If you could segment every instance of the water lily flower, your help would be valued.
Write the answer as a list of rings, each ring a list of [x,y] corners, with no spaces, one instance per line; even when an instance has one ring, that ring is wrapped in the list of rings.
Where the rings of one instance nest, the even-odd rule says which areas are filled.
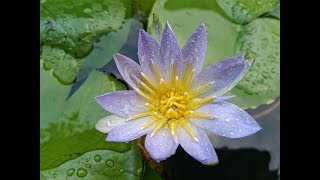
[[[218,162],[218,157],[206,133],[212,133],[231,138],[239,138],[250,135],[261,129],[258,123],[245,111],[233,104],[225,101],[235,96],[222,96],[238,83],[248,71],[252,64],[252,60],[245,60],[243,54],[225,59],[202,70],[207,48],[207,35],[205,25],[201,23],[181,50],[174,34],[168,22],[167,22],[159,42],[143,30],[139,31],[138,48],[138,53],[140,65],[128,57],[118,54],[114,54],[114,59],[121,75],[133,90],[111,92],[96,97],[97,102],[105,109],[114,114],[99,120],[95,127],[100,131],[108,134],[106,140],[116,142],[127,142],[145,135],[145,147],[151,158],[159,162],[173,155],[180,144],[185,151],[197,160],[205,164],[213,164]]]

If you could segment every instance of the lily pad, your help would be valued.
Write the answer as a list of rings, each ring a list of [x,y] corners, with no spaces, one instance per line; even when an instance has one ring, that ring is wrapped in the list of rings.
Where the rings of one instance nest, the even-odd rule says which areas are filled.
[[[119,152],[127,152],[130,148],[130,144],[122,143],[113,143],[105,141],[105,135],[95,130],[94,125],[101,118],[110,114],[97,104],[94,97],[101,94],[113,91],[126,89],[124,85],[117,81],[112,77],[106,75],[101,72],[93,71],[83,85],[66,101],[65,97],[68,91],[53,79],[45,78],[51,81],[43,84],[53,88],[49,91],[41,90],[41,102],[40,106],[41,110],[41,117],[40,122],[41,126],[40,133],[40,169],[43,170],[56,167],[69,160],[76,158],[89,151],[97,149],[104,149],[113,150]],[[49,94],[53,89],[60,89],[60,93]],[[48,101],[56,98],[56,102],[49,103]],[[41,86],[41,88],[46,88],[45,86]],[[63,94],[63,98],[59,96]]]
[[[248,73],[231,92],[238,96],[231,101],[238,105],[248,108],[254,108],[263,103],[269,103],[273,102],[275,98],[279,96],[280,92],[280,24],[277,19],[269,18],[258,18],[245,26],[239,35],[236,47],[236,52],[245,52],[245,57],[249,59],[256,59]]]
[[[268,12],[272,10],[280,4],[280,0],[217,0],[217,1],[221,8],[225,11],[227,15],[235,21],[241,24],[247,23],[251,21],[259,16]]]
[[[57,167],[52,169],[45,170],[40,172],[41,179],[79,179],[79,178],[103,180],[104,179],[126,179],[139,180],[141,176],[143,167],[141,155],[139,148],[135,142],[131,142],[133,143],[129,143],[131,150],[130,148],[127,152],[121,153],[109,150],[95,150],[88,152]]]
[[[280,6],[277,7],[272,11],[269,13],[265,15],[268,16],[274,17],[280,19]]]
[[[45,1],[41,1],[40,8],[40,33],[41,57],[46,63],[46,67],[49,63],[49,68],[52,68],[55,75],[62,83],[71,84],[77,74],[82,63],[80,60],[90,53],[93,47],[93,43],[97,41],[101,36],[118,29],[122,26],[127,11],[131,12],[131,8],[125,0],[121,1],[103,0],[92,1],[82,0],[72,0],[68,1],[60,0],[47,0]],[[54,67],[51,67],[49,61],[54,61]]]

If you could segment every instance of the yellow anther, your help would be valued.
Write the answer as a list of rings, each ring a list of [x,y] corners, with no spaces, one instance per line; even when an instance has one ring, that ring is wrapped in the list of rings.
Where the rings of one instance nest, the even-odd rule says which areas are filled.
[[[190,109],[194,109],[208,103],[212,103],[214,98],[210,96],[211,97],[207,97],[203,99],[198,98],[200,99],[194,99],[190,101],[188,106]]]
[[[155,96],[157,96],[156,92],[154,91],[150,88],[144,83],[140,81],[141,86],[152,95]]]
[[[146,103],[144,104],[154,110],[158,109],[154,106],[154,105],[149,103]]]
[[[187,132],[195,141],[199,142],[198,138],[197,138],[190,128],[187,124],[186,120],[184,118],[180,118],[182,119],[179,119],[178,123],[179,121],[179,123]]]
[[[171,130],[171,134],[174,136],[178,135],[176,133],[176,129],[178,122],[177,120],[173,119],[174,120],[169,120],[168,123]]]
[[[154,118],[147,123],[143,126],[139,129],[142,130],[152,125],[159,120],[156,116],[155,118]]]
[[[138,94],[144,98],[149,101],[153,101],[153,97],[152,99],[151,97],[140,90],[136,88],[135,89],[135,90]]]
[[[156,77],[159,82],[161,78],[161,76],[159,70],[156,64],[154,63],[152,63],[152,67],[154,74]]]
[[[178,102],[173,102],[173,103],[175,106],[184,110],[187,109],[187,106],[182,104],[176,103]]]
[[[146,77],[148,76],[146,75],[145,74],[141,72],[142,77],[143,77],[150,86],[155,90],[157,89],[157,86],[152,82],[150,78]]]
[[[201,113],[195,112],[191,110],[188,111],[187,111],[184,113],[184,117],[191,118],[199,118],[208,119],[212,119],[213,117],[212,115],[204,113]]]
[[[175,67],[175,65],[172,61],[171,66],[171,76],[170,85],[171,87],[175,87],[176,81],[175,79],[176,77],[175,73],[176,74],[175,70],[176,72]]]
[[[190,92],[191,97],[192,96],[195,96],[203,92],[209,88],[209,87],[213,86],[214,82],[209,82],[209,83],[197,89]]]
[[[157,126],[155,128],[151,134],[151,137],[153,137],[163,126],[164,125],[168,122],[165,120],[160,119],[158,122]]]
[[[152,111],[148,111],[148,112],[139,113],[131,116],[130,115],[129,120],[131,120],[143,117],[150,116],[154,114]]]

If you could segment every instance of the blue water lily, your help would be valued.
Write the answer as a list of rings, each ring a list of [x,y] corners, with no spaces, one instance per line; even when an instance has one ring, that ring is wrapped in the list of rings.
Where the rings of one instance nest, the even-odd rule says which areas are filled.
[[[95,128],[104,133],[108,133],[107,141],[120,142],[127,142],[145,135],[145,147],[151,158],[157,161],[162,161],[174,154],[180,143],[184,150],[197,160],[205,164],[218,163],[218,157],[206,133],[212,133],[231,138],[239,138],[253,134],[261,129],[258,123],[247,113],[237,106],[226,101],[235,96],[223,96],[239,82],[248,71],[252,64],[252,60],[245,60],[243,54],[225,59],[202,70],[207,48],[207,35],[205,25],[201,24],[191,36],[181,50],[169,23],[166,23],[160,43],[143,30],[140,30],[138,42],[138,53],[140,65],[128,57],[118,54],[114,54],[114,59],[121,75],[134,90],[112,92],[96,97],[97,102],[105,109],[114,114],[98,121]]]

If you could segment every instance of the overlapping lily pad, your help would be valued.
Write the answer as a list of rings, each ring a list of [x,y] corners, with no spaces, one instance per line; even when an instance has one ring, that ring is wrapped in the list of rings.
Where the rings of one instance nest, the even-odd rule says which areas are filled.
[[[72,0],[68,1],[60,0],[47,0],[45,1],[41,1],[40,8],[40,43],[42,47],[41,55],[45,62],[53,60],[60,63],[55,63],[56,68],[52,67],[54,73],[62,83],[71,84],[79,70],[81,63],[80,59],[86,56],[93,49],[93,43],[97,41],[101,36],[118,29],[122,26],[126,13],[132,7],[127,4],[120,1],[104,0],[91,1],[83,0]],[[60,59],[49,58],[54,56]],[[51,49],[47,50],[49,46]]]
[[[126,87],[113,78],[102,73],[101,72],[93,71],[85,82],[76,93],[66,100],[66,95],[68,91],[66,87],[58,87],[63,86],[58,83],[51,77],[47,76],[46,78],[47,82],[41,86],[41,92],[42,94],[40,103],[41,113],[41,123],[40,136],[41,140],[40,149],[40,168],[43,170],[56,167],[67,161],[75,158],[89,151],[97,149],[104,149],[113,150],[119,152],[125,152],[130,149],[130,145],[125,143],[110,143],[105,141],[105,135],[95,130],[94,126],[97,121],[110,113],[101,108],[95,101],[94,97],[101,94],[118,90],[122,90]],[[60,90],[53,94],[44,94],[54,90]],[[50,87],[50,91],[45,88]],[[47,75],[45,71],[43,75]]]
[[[129,143],[131,149],[126,152],[122,153],[117,152],[109,150],[95,150],[88,152],[57,167],[52,169],[45,170],[40,172],[41,179],[45,180],[50,179],[66,179],[75,180],[80,178],[101,180],[106,179],[126,179],[139,180],[143,172],[143,167],[140,150],[136,143],[132,142],[133,143]]]
[[[251,21],[259,16],[263,14],[271,11],[280,4],[280,0],[217,0],[217,1],[221,8],[225,11],[227,15],[235,21],[241,24],[247,23]]]
[[[271,18],[259,18],[244,26],[239,36],[236,46],[236,52],[245,52],[246,59],[247,58],[256,60],[248,73],[244,78],[231,92],[238,96],[231,101],[243,107],[255,107],[263,103],[271,103],[280,93],[280,24],[278,20]]]

